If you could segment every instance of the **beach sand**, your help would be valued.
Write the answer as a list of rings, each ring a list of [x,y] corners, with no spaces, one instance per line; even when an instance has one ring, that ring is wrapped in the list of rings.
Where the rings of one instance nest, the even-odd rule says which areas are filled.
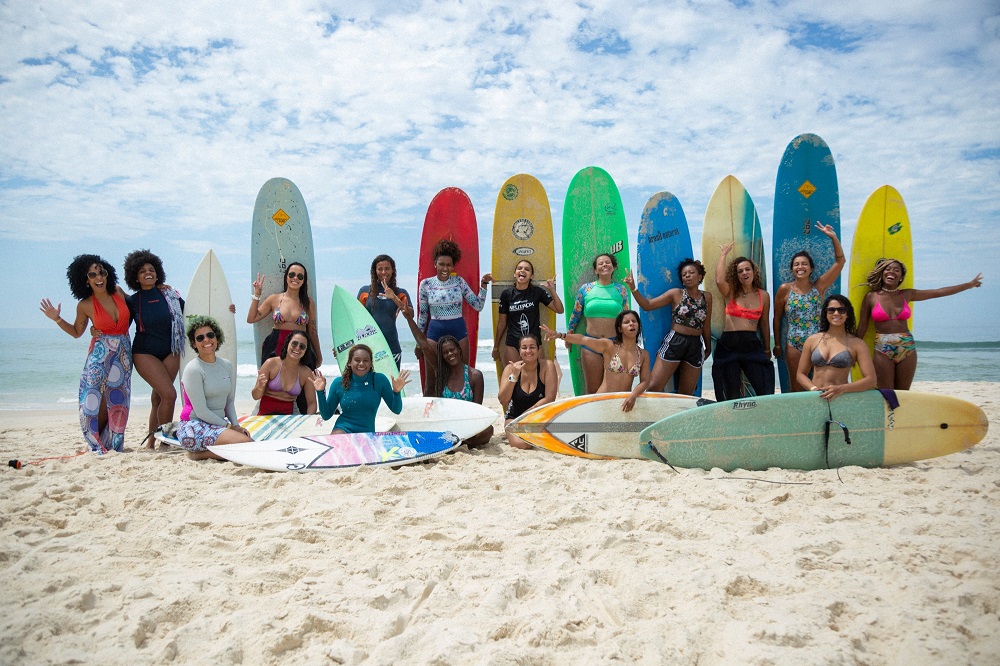
[[[680,470],[645,461],[590,461],[508,448],[498,434],[487,447],[408,467],[311,474],[269,473],[226,463],[189,461],[183,454],[136,452],[55,460],[0,474],[0,570],[5,584],[0,603],[0,663],[283,663],[573,664],[641,661],[652,664],[986,664],[1000,660],[1000,430],[994,425],[986,440],[964,453],[893,468],[798,471],[735,472]],[[75,412],[2,414],[1,457],[28,460],[71,453],[82,442]],[[996,383],[919,383],[913,389],[950,394],[979,404],[997,425]],[[142,438],[147,405],[135,404],[127,442]]]

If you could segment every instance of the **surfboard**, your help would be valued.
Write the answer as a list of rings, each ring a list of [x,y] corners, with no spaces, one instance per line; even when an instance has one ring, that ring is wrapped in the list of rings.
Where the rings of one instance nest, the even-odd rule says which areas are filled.
[[[772,245],[772,296],[776,294],[780,285],[794,280],[790,267],[792,256],[799,251],[807,250],[813,259],[815,269],[811,278],[814,282],[835,263],[835,252],[830,239],[815,228],[816,223],[833,226],[840,237],[840,213],[838,181],[835,164],[830,148],[818,135],[806,133],[796,137],[787,145],[777,172],[774,206]],[[777,361],[781,392],[789,392],[788,369],[782,356]],[[780,330],[772,332],[783,350],[787,342],[787,321],[783,315]],[[841,282],[839,276],[825,295],[840,293]]]
[[[185,300],[183,312],[186,331],[188,319],[196,315],[210,316],[217,321],[223,334],[223,342],[218,349],[217,355],[226,359],[237,369],[237,340],[235,316],[229,309],[233,302],[226,278],[221,265],[213,250],[209,250],[198,265],[192,277]],[[192,359],[197,358],[197,354],[190,347],[185,336],[185,353],[182,357],[178,378],[183,377],[184,369]]]
[[[534,283],[539,284],[556,277],[552,216],[547,195],[541,183],[533,175],[519,174],[508,178],[497,195],[494,217],[492,243],[492,305],[494,340],[499,316],[500,297],[503,291],[514,286],[513,272],[518,263],[525,258],[534,266]],[[546,307],[540,307],[540,322],[554,330],[556,326],[556,312]],[[555,360],[555,340],[548,340],[543,345],[545,358]],[[501,361],[496,361],[497,377],[502,373],[503,367]],[[501,347],[505,344],[501,338]]]
[[[456,448],[460,442],[453,434],[438,432],[417,432],[401,433],[380,433],[332,434],[207,447],[210,451],[235,463],[272,471],[322,471],[351,469],[361,466],[375,466],[394,467],[435,458]]]
[[[631,263],[626,220],[619,191],[610,175],[600,167],[592,166],[580,170],[570,182],[564,204],[562,226],[562,266],[565,312],[565,320],[568,326],[578,291],[581,286],[596,279],[593,262],[597,253],[609,253],[616,257],[619,265],[612,278],[617,282],[622,282]],[[569,356],[574,393],[579,396],[586,389],[580,359],[581,347],[573,344]],[[584,334],[587,328],[584,316],[573,332]]]
[[[466,281],[472,290],[478,293],[480,284],[479,249],[478,228],[473,204],[465,192],[455,187],[448,187],[437,193],[430,203],[425,218],[421,239],[418,261],[418,285],[424,279],[435,275],[433,251],[434,245],[442,239],[449,239],[457,243],[462,253],[461,259],[455,266],[455,273]],[[467,364],[475,368],[478,338],[479,313],[466,302],[463,305],[463,314],[468,332],[470,357]],[[423,358],[420,362],[421,388],[425,382],[425,372]],[[419,294],[415,293],[412,298],[419,302]]]
[[[622,402],[629,396],[628,391],[571,397],[541,406],[524,413],[505,427],[507,431],[520,437],[532,445],[555,453],[593,459],[620,458],[641,458],[639,433],[665,416],[710,403],[691,396],[660,393],[645,393],[638,396],[631,412],[622,412]]]
[[[324,420],[320,414],[305,415],[294,414],[292,415],[256,415],[240,417],[239,421],[240,425],[249,431],[252,438],[258,441],[325,434],[329,434],[333,429],[336,419]]]
[[[899,407],[892,409],[878,390],[844,394],[828,403],[816,392],[789,393],[724,402],[670,416],[641,432],[643,457],[681,467],[760,470],[774,467],[809,470],[849,466],[878,467],[916,461],[961,451],[984,439],[989,425],[985,413],[974,404],[953,397],[898,390]]]
[[[907,266],[907,273],[900,287],[904,289],[914,288],[914,264],[910,222],[903,198],[893,186],[884,185],[873,192],[868,198],[861,212],[854,234],[851,250],[849,272],[849,297],[859,320],[863,299],[868,292],[867,277],[879,258],[893,258],[902,261]],[[866,332],[865,342],[873,353],[875,330],[871,324]],[[860,371],[856,365],[852,371],[854,381],[861,379]],[[909,331],[913,331],[913,314],[908,322]],[[912,313],[914,304],[910,303]]]
[[[694,257],[691,238],[685,214],[679,200],[670,192],[660,192],[652,196],[645,205],[638,231],[636,247],[637,258],[635,280],[637,290],[648,299],[654,298],[673,288],[684,288],[676,269],[682,259]],[[662,362],[656,353],[672,325],[672,308],[664,307],[651,311],[639,310],[643,333],[643,343],[653,359],[653,367]],[[677,385],[673,376],[665,388],[669,390]],[[701,379],[699,379],[695,394],[701,396]]]
[[[311,226],[305,203],[300,191],[291,181],[285,178],[271,178],[261,188],[255,202],[251,231],[251,279],[255,280],[258,274],[265,276],[261,298],[284,291],[284,273],[290,263],[300,263],[305,266],[307,273],[309,298],[316,303],[316,275]],[[254,324],[255,355],[257,366],[261,365],[260,353],[263,341],[273,331],[273,323],[269,317]]]
[[[497,412],[480,404],[451,398],[423,397],[404,397],[401,414],[395,415],[383,402],[380,406],[377,415],[377,424],[389,423],[388,429],[399,431],[449,431],[464,440],[480,433],[500,418]]]
[[[335,356],[342,375],[346,371],[348,360],[348,351],[354,344],[364,344],[371,348],[373,356],[374,370],[385,375],[391,380],[399,374],[392,352],[383,334],[365,306],[340,285],[335,285],[331,299],[331,331]]]

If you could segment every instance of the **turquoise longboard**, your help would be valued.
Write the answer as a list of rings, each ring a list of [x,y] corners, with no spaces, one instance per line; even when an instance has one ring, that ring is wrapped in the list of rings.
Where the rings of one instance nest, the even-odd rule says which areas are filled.
[[[809,470],[849,466],[875,467],[905,463],[944,455],[966,449],[984,439],[989,425],[985,413],[976,405],[953,397],[903,391],[896,392],[900,406],[892,410],[878,390],[845,394],[829,402],[815,392],[783,394],[717,403],[669,416],[641,432],[642,456],[678,467],[760,470],[774,467]]]
[[[375,371],[383,374],[390,379],[399,374],[392,352],[384,336],[365,306],[341,286],[335,285],[331,300],[331,329],[336,360],[342,374],[346,371],[348,360],[347,352],[354,344],[366,344],[372,351]]]
[[[599,167],[587,167],[578,172],[570,182],[564,205],[562,225],[562,266],[565,312],[566,321],[568,326],[579,287],[596,279],[592,264],[597,253],[610,253],[616,257],[619,265],[612,278],[617,282],[622,282],[630,265],[627,227],[620,195],[617,187],[608,173]],[[577,396],[584,392],[585,386],[580,357],[580,345],[573,345],[569,357],[574,392]],[[586,319],[582,317],[574,332],[584,334],[586,330]]]
[[[835,263],[834,248],[829,238],[816,229],[815,223],[832,226],[840,237],[840,214],[838,180],[831,150],[821,137],[813,134],[801,134],[791,141],[786,148],[777,172],[774,206],[774,218],[772,242],[772,295],[776,294],[781,284],[793,281],[790,265],[792,256],[799,251],[807,250],[813,259],[815,268],[810,280],[815,281]],[[778,358],[778,376],[782,393],[789,391],[788,369],[784,360],[784,349],[787,342],[787,321],[783,315],[779,331],[772,331],[782,350],[782,356]],[[827,295],[841,292],[839,276],[827,291]]]
[[[251,279],[255,279],[259,273],[264,279],[261,299],[284,290],[284,272],[290,263],[299,263],[304,265],[307,271],[309,287],[309,298],[316,303],[316,275],[311,226],[305,203],[300,190],[287,178],[272,178],[261,187],[255,203],[251,233]],[[262,343],[272,331],[273,324],[269,317],[254,324],[255,354],[258,368],[262,362],[260,355]]]
[[[691,238],[685,214],[679,200],[670,192],[661,192],[652,196],[645,205],[639,227],[636,246],[637,258],[635,277],[637,290],[648,299],[654,298],[673,288],[684,288],[676,269],[682,259],[694,257]],[[657,355],[657,351],[672,325],[672,310],[669,306],[650,311],[640,310],[644,345],[653,359],[653,367],[662,362]],[[670,393],[676,386],[676,374],[663,390]],[[694,395],[700,396],[702,383],[700,378]]]

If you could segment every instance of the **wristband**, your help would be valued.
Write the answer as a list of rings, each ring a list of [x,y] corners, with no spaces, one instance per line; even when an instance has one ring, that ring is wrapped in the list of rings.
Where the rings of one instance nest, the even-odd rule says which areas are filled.
[[[255,301],[259,301],[261,298],[261,296],[257,294],[252,294],[251,298]]]
[[[515,375],[511,374],[508,377],[508,381],[511,383],[515,383],[516,381]]]

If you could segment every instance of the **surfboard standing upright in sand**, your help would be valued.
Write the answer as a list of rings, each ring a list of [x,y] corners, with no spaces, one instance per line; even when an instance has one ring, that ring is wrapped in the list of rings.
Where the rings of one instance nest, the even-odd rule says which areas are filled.
[[[233,302],[228,284],[220,262],[212,250],[209,250],[198,265],[192,277],[185,301],[184,311],[185,329],[189,318],[196,315],[210,316],[219,323],[225,340],[218,350],[218,355],[232,363],[234,369],[237,369],[237,340],[235,316],[230,310],[230,306]],[[198,355],[188,346],[182,358],[178,377],[183,377],[184,367]]]
[[[340,285],[335,285],[331,299],[331,331],[335,356],[341,373],[347,371],[349,349],[356,344],[365,344],[372,350],[374,370],[391,379],[399,375],[399,369],[396,365],[392,352],[383,334],[365,306]]]

